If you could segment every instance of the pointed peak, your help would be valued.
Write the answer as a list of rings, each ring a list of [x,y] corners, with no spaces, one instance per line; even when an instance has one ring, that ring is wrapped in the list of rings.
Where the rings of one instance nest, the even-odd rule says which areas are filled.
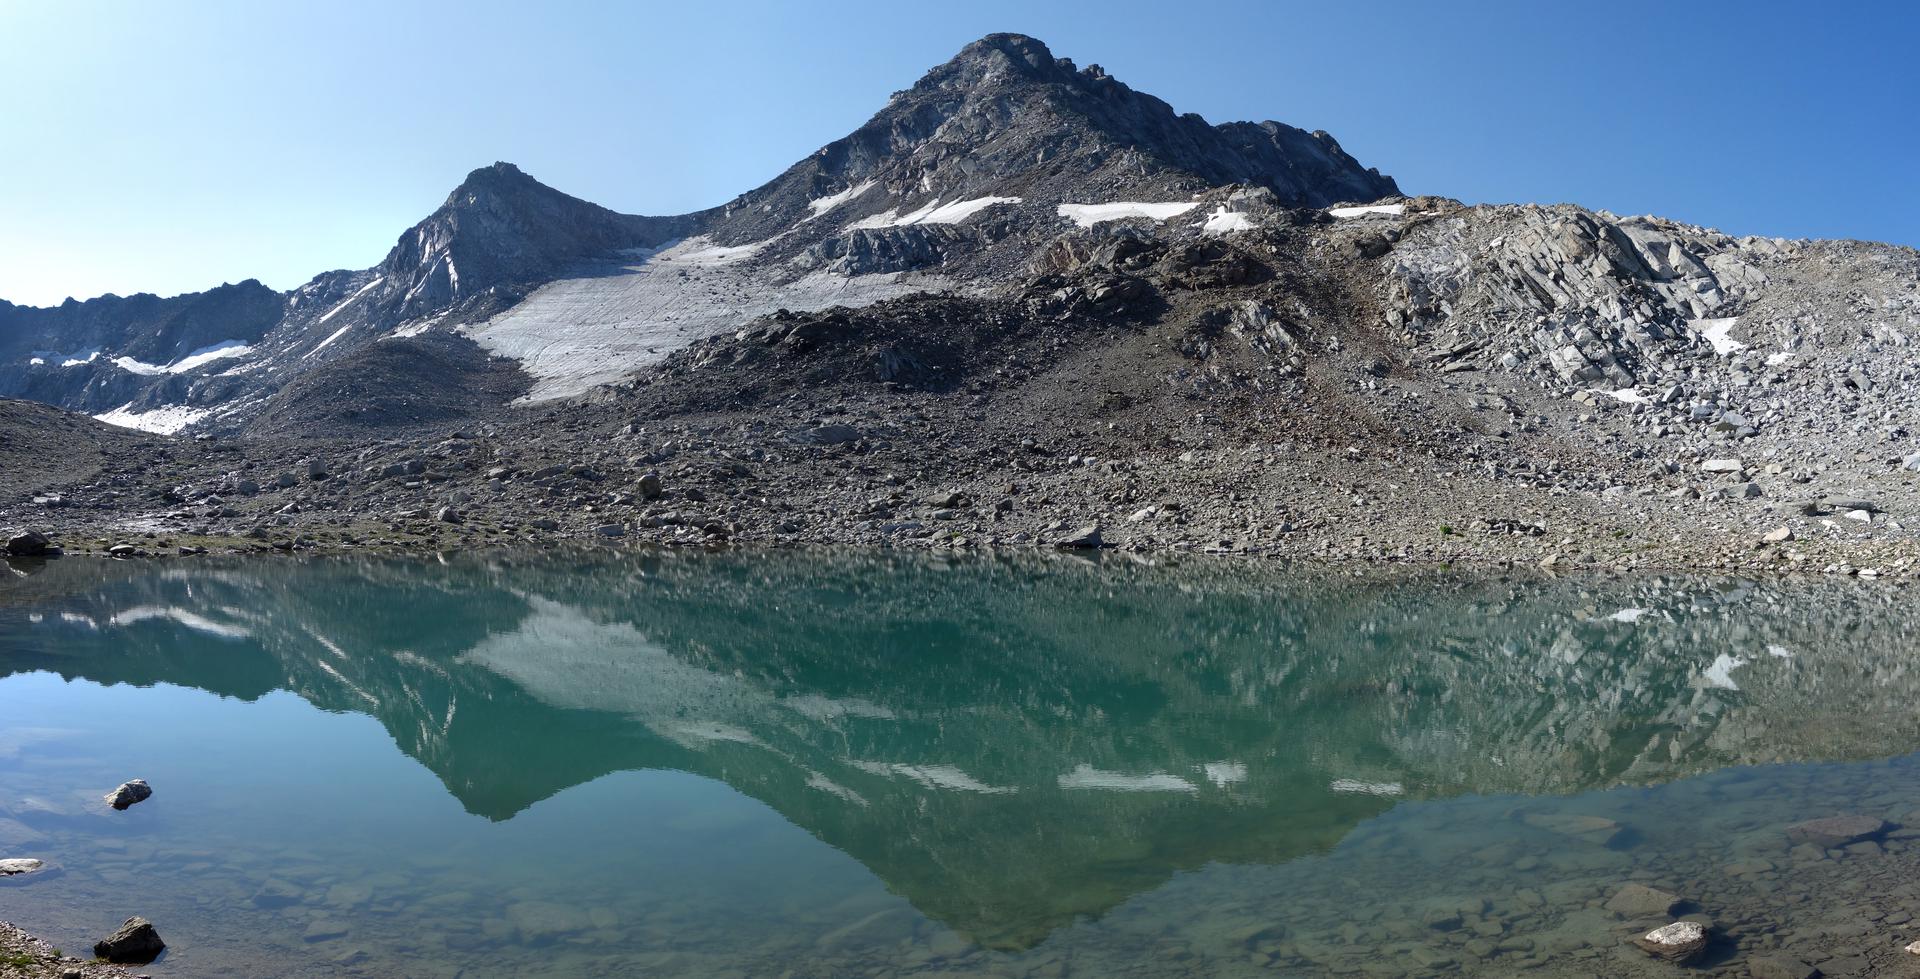
[[[991,33],[968,45],[956,56],[956,60],[971,57],[988,56],[996,52],[1009,58],[1037,68],[1053,65],[1056,60],[1048,46],[1040,40],[1027,35],[1015,33]]]
[[[968,44],[950,60],[926,73],[916,85],[916,89],[963,88],[975,86],[990,78],[1036,81],[1058,80],[1074,71],[1073,62],[1056,58],[1046,44],[1027,35],[1008,33],[994,33]]]
[[[450,194],[448,203],[452,204],[472,195],[538,188],[545,186],[509,162],[496,162],[492,165],[472,170]]]

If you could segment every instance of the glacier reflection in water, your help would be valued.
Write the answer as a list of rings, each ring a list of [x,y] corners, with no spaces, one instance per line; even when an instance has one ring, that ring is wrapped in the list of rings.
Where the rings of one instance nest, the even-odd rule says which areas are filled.
[[[1873,863],[1795,860],[1781,827],[1801,819],[1863,809],[1897,822],[1920,803],[1910,752],[1920,747],[1919,681],[1905,637],[1916,604],[1898,589],[1849,582],[1760,584],[1685,578],[1523,580],[1290,575],[1236,563],[761,554],[588,560],[534,557],[17,563],[0,588],[0,854],[52,859],[60,871],[28,886],[0,886],[0,914],[74,947],[127,913],[154,917],[177,949],[161,965],[169,975],[993,974],[1176,975],[1658,970],[1619,941],[1636,923],[1594,908],[1625,880],[1659,881],[1716,916],[1721,960],[1790,944],[1805,893],[1887,878],[1873,899],[1898,903],[1915,864],[1902,829],[1880,844]],[[90,800],[134,774],[156,784],[153,801],[107,817]]]

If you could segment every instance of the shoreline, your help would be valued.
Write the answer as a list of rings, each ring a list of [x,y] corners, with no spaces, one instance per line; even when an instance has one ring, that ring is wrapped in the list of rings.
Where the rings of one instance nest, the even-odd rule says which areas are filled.
[[[0,920],[0,970],[11,979],[128,979],[139,974],[138,968],[114,966],[72,956],[10,922]]]

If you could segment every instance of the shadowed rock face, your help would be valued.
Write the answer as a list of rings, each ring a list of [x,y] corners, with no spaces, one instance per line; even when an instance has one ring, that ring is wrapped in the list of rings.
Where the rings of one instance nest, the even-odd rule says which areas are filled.
[[[1920,744],[1902,635],[1913,602],[1893,590],[1671,579],[1605,583],[1371,583],[1250,576],[1243,567],[1163,569],[1082,564],[773,555],[596,563],[468,559],[440,565],[393,561],[205,563],[131,572],[70,559],[9,582],[0,605],[0,671],[44,670],[109,683],[176,683],[247,699],[285,688],[325,709],[371,714],[472,812],[503,821],[543,798],[617,770],[676,768],[722,781],[860,860],[923,911],[982,943],[1015,949],[1207,862],[1275,864],[1331,847],[1362,822],[1400,802],[1477,793],[1571,793],[1763,762],[1887,757]],[[1514,832],[1541,831],[1519,804]]]

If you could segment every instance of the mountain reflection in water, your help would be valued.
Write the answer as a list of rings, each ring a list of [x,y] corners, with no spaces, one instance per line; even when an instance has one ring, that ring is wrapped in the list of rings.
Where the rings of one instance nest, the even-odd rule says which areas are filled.
[[[1487,793],[1565,794],[1765,762],[1884,758],[1920,747],[1919,683],[1904,638],[1915,604],[1898,590],[1848,583],[1751,584],[1684,578],[1589,580],[1385,579],[1282,575],[1244,565],[1193,561],[1162,567],[1074,559],[952,560],[903,555],[759,554],[590,560],[533,557],[207,561],[108,565],[77,560],[19,565],[0,588],[0,675],[42,670],[105,684],[176,684],[248,701],[284,688],[321,709],[372,716],[470,812],[497,821],[608,772],[670,768],[720,781],[858,860],[924,914],[991,948],[1018,949],[1205,864],[1277,864],[1331,848],[1358,825],[1404,801]]]

